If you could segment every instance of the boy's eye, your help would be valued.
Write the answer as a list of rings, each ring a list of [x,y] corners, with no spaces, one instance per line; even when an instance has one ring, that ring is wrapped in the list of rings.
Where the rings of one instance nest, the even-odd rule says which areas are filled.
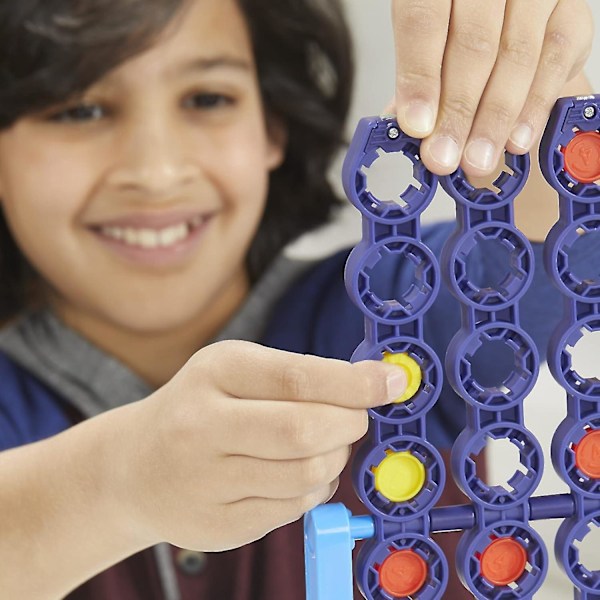
[[[198,109],[212,109],[230,105],[234,102],[233,98],[217,93],[200,93],[192,95],[185,100],[184,104],[186,107]]]
[[[92,104],[80,104],[74,106],[68,107],[55,113],[50,116],[50,120],[57,122],[62,122],[66,123],[71,122],[80,122],[97,121],[105,116],[105,111],[101,106]]]

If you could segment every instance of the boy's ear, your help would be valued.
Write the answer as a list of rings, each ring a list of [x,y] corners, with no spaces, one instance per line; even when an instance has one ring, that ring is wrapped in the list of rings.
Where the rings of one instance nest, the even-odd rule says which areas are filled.
[[[266,126],[267,128],[267,140],[268,144],[267,151],[267,165],[270,170],[276,170],[284,161],[287,148],[288,138],[288,131],[287,127],[282,119],[271,116],[267,118]]]

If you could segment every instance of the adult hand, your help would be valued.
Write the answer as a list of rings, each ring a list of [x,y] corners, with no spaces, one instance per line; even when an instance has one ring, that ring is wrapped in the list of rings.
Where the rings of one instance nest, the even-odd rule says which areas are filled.
[[[392,0],[392,13],[395,36],[397,69],[395,109],[400,127],[411,136],[424,139],[421,149],[422,160],[429,169],[439,175],[450,174],[460,165],[469,177],[484,177],[494,171],[505,148],[511,153],[522,154],[530,150],[543,131],[550,112],[564,84],[581,71],[591,51],[593,35],[593,18],[586,0]]]

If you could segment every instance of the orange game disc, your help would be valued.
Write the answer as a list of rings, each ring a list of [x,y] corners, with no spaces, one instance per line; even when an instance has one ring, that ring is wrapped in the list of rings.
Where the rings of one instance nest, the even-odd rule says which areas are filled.
[[[600,479],[600,430],[593,430],[586,434],[574,449],[577,468],[583,473],[589,477],[595,479]]]
[[[379,570],[380,587],[391,596],[402,598],[416,593],[425,583],[427,579],[428,568],[427,564],[423,558],[413,550],[402,550],[394,552],[388,556],[382,564]]]
[[[484,551],[480,557],[481,575],[491,583],[497,586],[504,586],[516,581],[523,573],[527,564],[527,553],[521,544],[516,540],[512,538],[497,538]]]
[[[573,178],[582,183],[593,183],[600,180],[600,133],[596,131],[588,132],[578,131],[575,136],[563,150],[564,157],[565,169]]]

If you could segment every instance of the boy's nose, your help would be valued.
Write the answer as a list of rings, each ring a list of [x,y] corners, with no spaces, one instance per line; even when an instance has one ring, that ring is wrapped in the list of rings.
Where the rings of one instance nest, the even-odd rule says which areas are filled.
[[[138,190],[154,196],[174,195],[195,179],[198,171],[192,164],[177,163],[174,159],[159,161],[150,161],[120,169],[114,172],[111,181],[112,185],[121,189]]]
[[[121,189],[134,190],[157,196],[174,195],[197,178],[200,172],[200,168],[192,148],[187,145],[188,132],[179,132],[176,127],[170,128],[166,123],[143,123],[132,129],[118,143],[118,155],[109,176],[110,184]]]

